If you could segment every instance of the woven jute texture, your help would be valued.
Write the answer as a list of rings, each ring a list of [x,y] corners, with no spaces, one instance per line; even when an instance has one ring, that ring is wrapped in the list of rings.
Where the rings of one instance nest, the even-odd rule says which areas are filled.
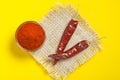
[[[99,40],[98,34],[93,30],[86,20],[82,18],[74,8],[69,4],[61,5],[63,4],[57,4],[41,19],[40,23],[43,28],[45,31],[46,38],[45,41],[41,47],[37,50],[31,53],[31,54],[39,64],[43,65],[43,66],[47,71],[50,75],[54,79],[62,78],[63,80],[73,71],[78,67],[79,67],[83,64],[99,51],[101,50],[101,46]],[[71,19],[74,19],[79,21],[77,28],[74,33],[67,45],[66,50],[70,48],[74,45],[82,40],[88,40],[90,43],[88,48],[74,56],[70,58],[65,60],[61,60],[55,65],[53,65],[53,59],[49,58],[48,55],[51,54],[56,53],[57,48],[60,41],[62,35],[68,23]]]

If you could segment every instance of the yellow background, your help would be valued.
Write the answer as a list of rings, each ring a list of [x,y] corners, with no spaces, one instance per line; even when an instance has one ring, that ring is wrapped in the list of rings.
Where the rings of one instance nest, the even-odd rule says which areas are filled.
[[[104,50],[100,52],[91,59],[86,63],[80,67],[78,68],[71,74],[67,77],[67,80],[120,80],[120,45],[120,30],[120,1],[118,0],[99,0],[101,1],[95,0],[46,0],[1,0],[0,3],[0,80],[52,80],[52,79],[41,65],[38,64],[28,53],[23,51],[17,46],[14,38],[16,29],[22,22],[31,20],[38,21],[49,11],[49,9],[53,7],[56,2],[60,2],[64,4],[67,3],[71,3],[76,9],[79,4],[80,8],[79,13],[80,13],[82,17],[86,18],[87,20],[94,29],[95,30],[96,30],[100,37],[104,36],[108,37],[106,38],[101,40],[101,43],[104,48]]]

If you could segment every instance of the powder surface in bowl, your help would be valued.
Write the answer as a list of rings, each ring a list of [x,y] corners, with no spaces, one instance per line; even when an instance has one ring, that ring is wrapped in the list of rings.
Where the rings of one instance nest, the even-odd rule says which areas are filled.
[[[45,33],[42,27],[41,26],[41,25],[34,21],[28,21],[26,22],[25,22],[19,26],[16,32],[16,33],[15,37],[17,41],[21,47],[27,50],[31,50],[32,51],[37,49],[41,46],[45,39]]]

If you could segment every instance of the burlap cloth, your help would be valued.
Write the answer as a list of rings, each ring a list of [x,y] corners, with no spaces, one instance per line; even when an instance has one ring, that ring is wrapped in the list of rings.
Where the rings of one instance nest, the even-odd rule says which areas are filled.
[[[99,39],[98,35],[97,34],[90,26],[86,20],[82,18],[74,8],[69,4],[64,5],[60,4],[56,4],[47,14],[47,15],[42,18],[40,22],[40,23],[45,31],[46,38],[44,43],[39,49],[34,52],[31,53],[31,54],[35,59],[35,60],[43,66],[47,71],[53,79],[57,79],[60,78],[64,79],[74,70],[78,67],[79,67],[88,60],[94,55],[101,49],[101,46],[98,39]],[[79,21],[79,24],[76,30],[70,40],[65,50],[68,49],[80,41],[85,39],[91,42],[88,48],[85,50],[76,55],[75,56],[65,60],[60,60],[54,67],[53,62],[54,61],[50,58],[48,58],[49,53],[50,54],[56,53],[57,47],[61,38],[62,34],[68,23],[71,19],[74,19]],[[76,19],[75,17],[76,15]]]

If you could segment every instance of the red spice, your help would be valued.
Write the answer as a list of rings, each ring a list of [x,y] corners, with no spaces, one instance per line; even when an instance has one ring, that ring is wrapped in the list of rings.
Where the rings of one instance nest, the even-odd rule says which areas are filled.
[[[45,33],[41,26],[41,25],[36,22],[32,21],[29,21],[25,22],[19,26],[19,27],[16,32],[16,36],[15,36],[17,41],[21,47],[27,50],[35,50],[39,48],[42,44],[44,41],[45,37]]]
[[[59,44],[56,52],[58,54],[51,54],[47,56],[50,57],[54,59],[54,64],[53,62],[54,66],[60,59],[66,59],[72,57],[85,49],[89,46],[88,41],[86,40],[81,41],[69,49],[65,51],[64,50],[67,44],[75,31],[77,27],[78,23],[78,21],[71,19],[63,33],[63,34],[61,38],[61,40]]]
[[[60,54],[52,54],[47,57],[50,57],[56,60],[65,59],[72,57],[82,51],[86,49],[87,47],[88,49],[89,43],[87,40],[83,40],[81,41],[69,49]]]
[[[76,29],[78,24],[78,21],[71,19],[66,28],[64,31],[58,46],[56,53],[59,54],[63,53],[66,46],[72,36]],[[58,60],[56,59],[55,58],[54,65],[56,64]]]

